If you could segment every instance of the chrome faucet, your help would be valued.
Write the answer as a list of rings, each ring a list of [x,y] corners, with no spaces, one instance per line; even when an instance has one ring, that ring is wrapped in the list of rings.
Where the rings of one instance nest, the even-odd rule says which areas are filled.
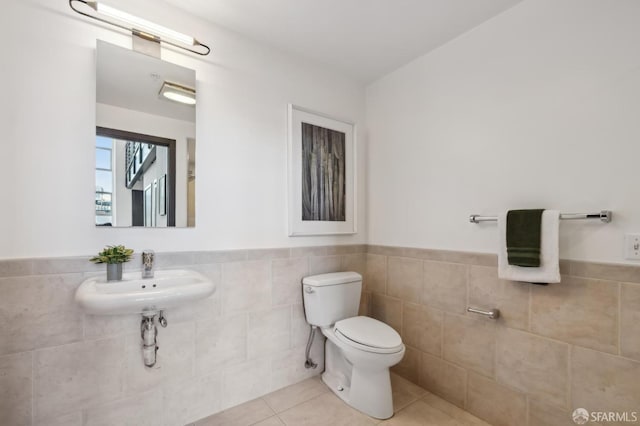
[[[142,253],[142,263],[143,267],[142,272],[142,278],[154,278],[154,250],[144,250]]]

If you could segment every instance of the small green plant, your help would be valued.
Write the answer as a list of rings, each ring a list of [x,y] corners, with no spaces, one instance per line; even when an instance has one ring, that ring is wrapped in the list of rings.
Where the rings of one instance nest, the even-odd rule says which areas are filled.
[[[123,263],[130,261],[133,254],[135,250],[129,249],[122,245],[118,245],[116,246],[107,246],[96,256],[90,259],[91,262],[98,263],[116,264]]]

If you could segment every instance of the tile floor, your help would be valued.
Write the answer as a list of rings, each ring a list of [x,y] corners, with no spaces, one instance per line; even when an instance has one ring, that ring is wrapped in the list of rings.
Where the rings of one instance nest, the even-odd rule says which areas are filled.
[[[260,398],[226,410],[196,422],[195,426],[247,426],[251,425],[260,426],[360,426],[380,424],[392,426],[464,426],[489,425],[481,420],[404,379],[392,373],[392,383],[395,415],[390,419],[383,421],[369,417],[346,405],[327,388],[318,376],[279,390]]]

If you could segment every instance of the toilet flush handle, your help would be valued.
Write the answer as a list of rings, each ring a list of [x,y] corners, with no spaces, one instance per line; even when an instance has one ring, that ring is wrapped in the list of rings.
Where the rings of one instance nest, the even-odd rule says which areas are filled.
[[[309,294],[311,294],[315,292],[313,288],[309,286],[305,287],[305,292]]]

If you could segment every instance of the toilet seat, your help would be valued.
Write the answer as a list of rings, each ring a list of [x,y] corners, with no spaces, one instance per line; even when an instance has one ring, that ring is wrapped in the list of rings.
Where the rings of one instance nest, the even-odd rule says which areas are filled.
[[[385,354],[401,352],[404,348],[400,335],[392,328],[386,324],[372,318],[361,316],[341,320],[335,323],[333,330],[336,338],[352,347],[368,352]]]

